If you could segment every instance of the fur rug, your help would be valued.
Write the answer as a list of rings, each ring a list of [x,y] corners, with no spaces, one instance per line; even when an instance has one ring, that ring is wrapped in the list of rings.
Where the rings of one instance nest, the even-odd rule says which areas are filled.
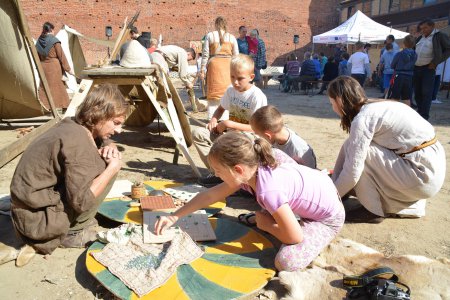
[[[411,298],[417,300],[450,299],[450,261],[446,259],[433,260],[422,256],[407,255],[388,257],[373,249],[350,240],[336,238],[306,270],[291,272],[283,271],[279,273],[280,283],[284,285],[289,293],[281,300],[338,299],[345,299],[347,291],[342,287],[342,279],[343,275],[361,274],[370,269],[383,266],[389,267],[395,271],[399,277],[399,281],[408,285],[411,289]]]

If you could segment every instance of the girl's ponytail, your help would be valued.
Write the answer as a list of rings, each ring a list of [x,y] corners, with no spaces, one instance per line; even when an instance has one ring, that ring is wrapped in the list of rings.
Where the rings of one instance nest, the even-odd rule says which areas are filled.
[[[267,167],[274,168],[277,166],[276,160],[272,153],[271,145],[263,139],[259,138],[254,141],[243,133],[235,132],[229,132],[216,139],[212,147],[208,156],[208,159],[214,158],[214,160],[225,166],[232,167],[238,164],[243,164],[254,167],[255,166],[262,165]]]
[[[262,166],[273,168],[276,168],[277,164],[277,162],[273,154],[271,145],[265,140],[261,138],[256,138],[258,139],[255,139],[253,144],[253,148],[258,158],[259,162]]]

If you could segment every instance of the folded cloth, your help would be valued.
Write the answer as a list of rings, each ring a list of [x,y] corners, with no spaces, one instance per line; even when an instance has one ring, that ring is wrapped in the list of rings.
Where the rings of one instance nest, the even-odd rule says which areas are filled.
[[[185,232],[176,235],[172,241],[161,244],[143,244],[142,233],[137,233],[133,232],[127,245],[122,245],[115,243],[110,243],[105,246],[102,251],[92,253],[92,256],[99,262],[108,268],[111,273],[117,277],[140,297],[148,293],[162,285],[176,272],[177,267],[183,264],[188,264],[203,255],[203,252]]]

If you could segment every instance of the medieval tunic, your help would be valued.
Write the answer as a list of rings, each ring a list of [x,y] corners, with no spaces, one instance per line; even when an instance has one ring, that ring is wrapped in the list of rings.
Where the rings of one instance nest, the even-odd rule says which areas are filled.
[[[69,98],[63,81],[62,80],[63,70],[68,73],[71,69],[71,68],[67,60],[61,47],[61,44],[58,40],[49,51],[47,56],[38,51],[39,56],[52,97],[56,108],[67,108],[69,104]],[[50,108],[49,103],[41,81],[39,89],[39,96],[46,108]]]
[[[93,180],[106,169],[106,163],[101,157],[86,129],[70,119],[66,118],[35,140],[25,151],[17,166],[11,183],[12,215],[14,225],[16,230],[27,244],[31,245],[38,251],[45,254],[50,253],[58,247],[78,215],[93,209],[97,209],[98,202],[90,189]]]
[[[333,179],[341,197],[354,188],[358,199],[365,208],[377,215],[395,214],[410,207],[408,215],[421,216],[420,212],[414,210],[414,205],[418,200],[431,197],[439,191],[443,184],[446,166],[445,151],[439,142],[412,153],[400,156],[425,142],[432,140],[435,136],[434,128],[415,111],[408,106],[394,101],[381,101],[364,105],[351,124],[350,135],[342,147],[335,165]]]
[[[207,34],[202,54],[202,59],[201,68],[202,70],[207,63],[206,83],[207,81],[207,100],[220,100],[231,83],[230,76],[230,66],[231,56],[239,54],[237,42],[235,37],[229,33],[223,33],[223,43],[220,43],[220,39],[218,31],[214,31]]]

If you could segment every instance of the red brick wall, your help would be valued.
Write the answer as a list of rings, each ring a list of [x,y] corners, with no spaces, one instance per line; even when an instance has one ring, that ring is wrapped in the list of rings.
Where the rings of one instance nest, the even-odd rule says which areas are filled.
[[[113,27],[113,38],[117,37],[125,17],[131,18],[137,10],[141,11],[139,18],[135,25],[141,31],[151,31],[154,38],[162,34],[164,44],[176,44],[182,47],[187,47],[190,40],[199,40],[209,31],[213,29],[214,19],[220,15],[226,18],[230,32],[237,35],[239,25],[245,25],[250,29],[258,27],[261,37],[266,43],[269,64],[281,64],[285,56],[294,49],[293,34],[300,34],[300,42],[297,46],[297,55],[301,56],[303,52],[311,47],[312,36],[329,30],[338,25],[338,0],[286,0],[278,1],[272,0],[260,1],[248,0],[244,1],[232,0],[177,0],[145,0],[20,0],[34,39],[39,36],[42,24],[46,21],[50,21],[58,28],[65,24],[88,36],[105,39],[105,26],[109,25]],[[83,42],[83,48],[89,64],[94,63],[99,59],[106,56],[106,48],[98,46],[89,42]]]

